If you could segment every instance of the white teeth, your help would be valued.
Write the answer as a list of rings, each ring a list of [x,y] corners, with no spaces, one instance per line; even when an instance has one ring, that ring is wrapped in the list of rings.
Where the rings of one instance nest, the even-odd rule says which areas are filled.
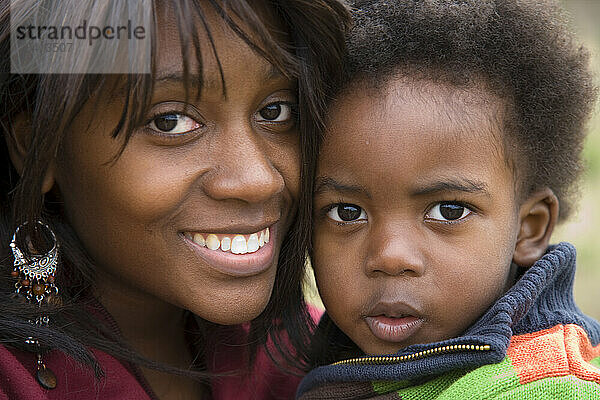
[[[256,252],[262,247],[269,242],[270,232],[269,228],[265,228],[264,230],[249,235],[247,240],[245,235],[239,234],[233,236],[233,240],[230,236],[223,236],[219,241],[219,237],[215,234],[208,234],[205,239],[203,235],[199,233],[184,232],[184,236],[188,239],[203,247],[207,247],[211,250],[220,250],[226,252],[230,251],[234,254],[243,254]]]
[[[251,234],[247,242],[247,252],[254,252],[258,250],[259,248],[259,244],[258,235],[256,234]]]
[[[193,237],[193,241],[197,244],[201,246],[205,246],[205,242],[204,238],[201,234],[196,233]]]
[[[206,245],[209,249],[214,250],[215,250],[219,249],[220,245],[220,242],[217,236],[213,234],[209,234],[206,239]]]
[[[244,254],[248,252],[248,247],[245,238],[241,235],[236,235],[233,239],[231,245],[231,252],[234,254]]]
[[[228,237],[223,237],[223,238],[221,241],[221,249],[222,251],[226,251],[230,250],[231,246],[231,239]]]

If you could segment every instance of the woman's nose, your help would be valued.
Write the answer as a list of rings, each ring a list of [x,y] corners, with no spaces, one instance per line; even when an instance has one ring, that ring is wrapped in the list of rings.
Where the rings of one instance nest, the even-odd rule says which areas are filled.
[[[415,235],[407,231],[384,235],[377,235],[369,251],[369,255],[365,263],[365,273],[369,276],[374,277],[382,275],[393,276],[405,275],[407,276],[418,277],[423,275],[425,271],[425,263],[423,255],[418,246],[414,243]]]
[[[263,142],[262,138],[249,129],[237,135],[221,135],[223,139],[219,142],[218,149],[219,157],[215,159],[215,164],[211,171],[203,176],[202,186],[206,194],[216,200],[236,199],[249,203],[261,203],[279,194],[284,190],[285,184],[283,177],[276,167],[272,164],[268,144]]]

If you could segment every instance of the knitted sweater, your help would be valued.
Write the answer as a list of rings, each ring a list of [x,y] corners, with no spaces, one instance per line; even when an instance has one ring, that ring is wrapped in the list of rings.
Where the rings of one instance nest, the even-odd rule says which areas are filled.
[[[472,326],[459,337],[441,342],[410,346],[391,356],[361,357],[317,368],[309,373],[302,381],[297,393],[299,399],[456,399],[600,399],[600,324],[582,313],[575,304],[572,292],[575,268],[575,250],[569,243],[550,247],[548,252],[530,268],[508,292],[503,296]]]

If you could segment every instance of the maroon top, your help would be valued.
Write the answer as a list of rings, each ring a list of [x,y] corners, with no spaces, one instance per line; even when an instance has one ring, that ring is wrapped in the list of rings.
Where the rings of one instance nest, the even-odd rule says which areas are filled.
[[[96,350],[92,350],[105,374],[103,379],[97,380],[91,369],[80,364],[58,351],[53,351],[45,355],[43,361],[57,376],[57,385],[55,389],[46,390],[40,386],[36,379],[36,355],[0,345],[0,400],[139,400],[158,400],[137,368],[121,362],[106,353]],[[211,380],[212,400],[244,400],[248,399],[265,400],[294,399],[296,389],[301,378],[282,371],[271,360],[264,349],[260,348],[251,371],[245,373],[239,372],[246,364],[245,341],[247,326],[223,327],[219,337],[227,339],[206,347],[213,350],[207,357],[206,364],[209,371],[216,373],[231,373],[227,376],[216,377]],[[311,308],[311,314],[318,320],[319,312]]]
[[[99,400],[149,400],[157,398],[137,369],[126,365],[104,352],[92,350],[105,374],[101,380],[96,380],[91,369],[83,366],[58,351],[53,351],[45,355],[43,359],[45,363],[57,376],[57,385],[55,389],[46,390],[41,387],[35,378],[36,368],[36,359],[35,354],[0,346],[0,400]],[[300,378],[283,372],[277,368],[267,355],[262,347],[258,353],[251,373],[235,373],[234,375],[214,378],[211,383],[213,400],[230,400],[253,399],[260,400],[293,399]],[[245,365],[244,344],[231,341],[227,344],[219,344],[207,359],[209,368],[212,372],[236,372]],[[244,338],[245,330],[241,326],[229,328],[240,333],[231,337]]]

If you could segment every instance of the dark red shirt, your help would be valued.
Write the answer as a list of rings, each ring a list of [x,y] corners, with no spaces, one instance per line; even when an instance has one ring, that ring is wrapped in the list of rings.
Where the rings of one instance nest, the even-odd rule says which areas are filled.
[[[36,368],[35,354],[0,346],[0,400],[153,400],[157,399],[137,369],[128,365],[101,351],[93,351],[106,376],[99,380],[94,377],[92,370],[80,364],[58,351],[54,351],[44,356],[44,362],[56,375],[58,383],[56,389],[46,390],[41,387],[35,378]],[[228,327],[229,333],[227,342],[215,345],[207,358],[207,366],[212,373],[233,372],[231,376],[216,377],[211,382],[212,400],[239,400],[254,399],[259,400],[292,399],[301,378],[282,372],[270,359],[263,348],[259,350],[251,372],[243,372],[246,360],[245,348],[243,340],[247,331],[241,326]]]

